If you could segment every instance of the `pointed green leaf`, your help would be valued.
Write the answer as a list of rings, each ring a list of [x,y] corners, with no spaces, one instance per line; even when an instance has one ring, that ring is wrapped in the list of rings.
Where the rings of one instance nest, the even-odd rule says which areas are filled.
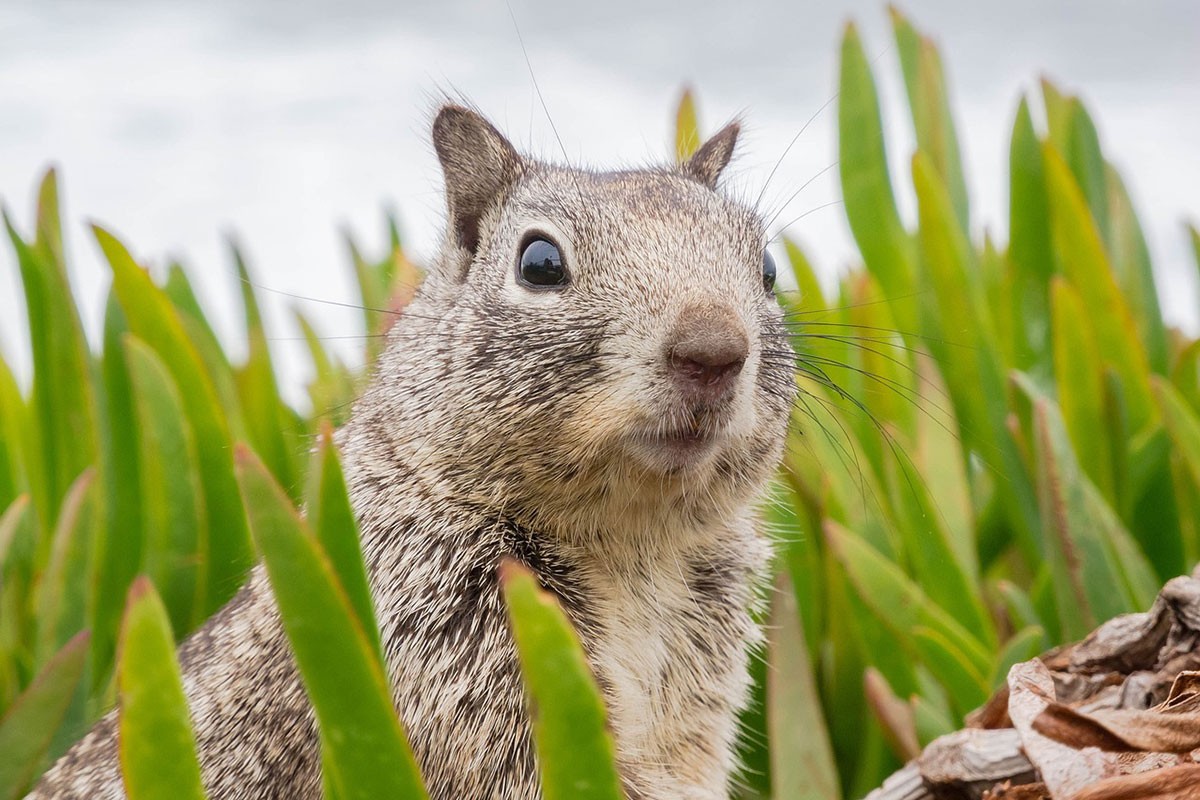
[[[144,531],[138,451],[137,423],[131,384],[122,339],[128,332],[128,326],[114,292],[110,291],[105,316],[103,338],[104,347],[101,368],[104,391],[103,460],[104,524],[96,543],[95,570],[95,591],[93,599],[92,638],[94,677],[107,675],[114,659],[121,615],[128,588],[142,564]]]
[[[54,734],[62,722],[84,673],[88,648],[88,635],[86,631],[74,636],[46,663],[38,676],[0,719],[0,780],[0,800],[16,800],[37,776]]]
[[[206,613],[215,610],[233,595],[253,563],[252,550],[233,472],[231,443],[227,426],[208,375],[175,310],[165,295],[113,236],[100,228],[94,228],[95,235],[113,270],[115,289],[133,332],[143,341],[152,345],[168,369],[179,391],[195,443],[207,520],[208,566]]]
[[[295,454],[285,435],[287,429],[286,412],[281,399],[254,285],[243,257],[236,244],[230,244],[242,295],[248,351],[246,362],[237,375],[240,398],[251,443],[281,484],[295,500],[301,492]]]
[[[1081,192],[1064,160],[1052,146],[1046,145],[1044,154],[1056,249],[1065,274],[1082,298],[1103,360],[1113,365],[1121,379],[1128,403],[1131,424],[1136,433],[1153,420],[1154,409],[1149,390],[1149,365],[1131,314],[1117,284],[1099,231],[1088,210]]]
[[[57,244],[45,239],[26,245],[5,215],[5,223],[16,254],[24,288],[33,360],[33,384],[31,402],[33,427],[30,432],[35,444],[41,474],[34,474],[31,462],[29,479],[41,529],[48,533],[69,487],[83,470],[96,462],[99,448],[96,403],[91,370],[91,357],[64,268],[58,260]],[[43,188],[43,213],[53,213],[53,173],[48,173]],[[41,222],[42,233],[54,231],[58,223],[44,216]]]
[[[164,291],[177,310],[183,328],[206,369],[221,407],[225,412],[231,436],[236,439],[246,437],[242,410],[234,371],[229,359],[206,316],[183,267],[178,264],[172,264],[169,269]]]
[[[308,487],[305,495],[307,519],[336,573],[337,577],[374,649],[381,669],[386,668],[365,565],[359,543],[359,531],[347,491],[333,438],[332,428],[327,425],[322,429],[308,480]]]
[[[163,586],[161,597],[174,627],[183,636],[205,617],[207,530],[199,473],[197,449],[183,411],[183,401],[167,367],[150,347],[132,335],[125,335],[124,348],[134,389],[138,449],[142,480],[140,493],[144,530],[144,556],[142,569],[157,586]]]
[[[1049,202],[1046,190],[1042,148],[1034,129],[1027,102],[1022,98],[1014,123],[1010,144],[1009,213],[1009,247],[1006,258],[1013,272],[1013,325],[1018,337],[1015,350],[1017,368],[1029,369],[1046,349],[1046,336],[1049,326],[1047,283],[1055,268],[1050,221]]]
[[[131,584],[122,626],[118,659],[118,682],[120,693],[118,747],[125,788],[130,800],[203,800],[204,795],[196,747],[175,649],[175,642],[165,608],[147,577],[141,576]]]
[[[919,34],[907,19],[893,5],[889,10],[902,68],[918,148],[929,154],[950,195],[958,219],[964,231],[970,230],[967,192],[961,164],[959,145],[947,95],[944,71],[936,46],[930,39]]]
[[[900,220],[893,193],[884,142],[883,129],[875,83],[856,28],[851,24],[846,27],[842,43],[838,107],[839,143],[839,168],[846,214],[855,239],[868,269],[876,276],[887,295],[897,303],[910,295],[914,287],[914,255],[911,241]],[[912,330],[913,314],[907,312],[911,304],[898,305],[896,313],[904,330]]]
[[[604,706],[578,638],[553,596],[539,588],[530,570],[511,560],[500,564],[501,582],[532,713],[534,738],[537,748],[544,800],[618,800],[623,797],[615,764],[615,747],[608,726]]]
[[[1119,284],[1134,316],[1140,338],[1144,342],[1151,369],[1159,374],[1166,374],[1169,361],[1169,346],[1148,249],[1141,226],[1125,185],[1118,172],[1108,164],[1107,173],[1108,202],[1110,225],[1110,243],[1113,264]]]
[[[42,662],[86,626],[89,615],[91,561],[97,520],[95,504],[95,469],[87,469],[70,487],[58,515],[49,558],[38,584],[36,604],[38,626],[37,661]]]
[[[260,550],[299,670],[317,717],[327,767],[333,769],[340,797],[346,800],[426,798],[417,767],[396,714],[390,688],[371,643],[327,555],[264,466],[246,448],[239,446],[237,460],[239,477],[254,538]]]

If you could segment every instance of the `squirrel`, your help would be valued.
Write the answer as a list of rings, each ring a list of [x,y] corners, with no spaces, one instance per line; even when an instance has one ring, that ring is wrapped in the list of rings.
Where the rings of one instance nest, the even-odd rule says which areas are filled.
[[[519,667],[499,585],[497,563],[508,557],[527,565],[559,600],[577,631],[607,707],[624,794],[631,800],[725,799],[736,763],[737,716],[749,699],[748,661],[761,636],[753,620],[770,551],[755,510],[782,455],[796,387],[794,365],[761,215],[716,188],[738,141],[739,123],[729,123],[679,166],[599,172],[546,163],[524,156],[477,111],[449,103],[436,113],[431,136],[445,178],[446,236],[421,288],[394,325],[371,379],[338,439],[369,575],[396,705],[432,800],[541,798],[538,767]],[[238,594],[180,646],[179,655],[206,789],[213,800],[321,797],[317,730],[261,564]],[[123,798],[113,712],[47,771],[31,799]]]

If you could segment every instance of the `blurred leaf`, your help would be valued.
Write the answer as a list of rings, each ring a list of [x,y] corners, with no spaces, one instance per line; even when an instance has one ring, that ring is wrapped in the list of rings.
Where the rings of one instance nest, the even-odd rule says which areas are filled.
[[[237,245],[230,244],[242,295],[248,351],[246,362],[237,375],[239,391],[250,441],[256,452],[260,454],[280,483],[294,500],[301,494],[296,456],[285,436],[288,426],[284,407],[275,378],[274,369],[254,285],[243,257]]]
[[[553,596],[540,589],[532,572],[513,560],[504,560],[500,566],[500,579],[528,695],[544,800],[604,798],[619,800],[623,795],[614,761],[615,749],[601,697],[577,637]]]
[[[1046,190],[1042,149],[1034,130],[1027,102],[1022,98],[1015,118],[1010,147],[1009,219],[1010,239],[1007,258],[1012,270],[1014,300],[1012,308],[1014,329],[1017,333],[1015,367],[1028,370],[1046,349],[1049,324],[1047,283],[1055,268],[1050,221],[1049,202]]]
[[[913,331],[914,314],[909,312],[910,304],[900,302],[912,293],[914,286],[914,255],[911,241],[901,222],[895,204],[884,143],[882,123],[874,80],[856,28],[851,23],[845,30],[841,50],[841,67],[838,100],[839,166],[845,210],[851,229],[868,269],[879,281],[884,291],[893,301],[896,315],[903,329]]]
[[[959,714],[963,715],[986,701],[991,689],[987,680],[987,674],[976,667],[966,653],[946,636],[937,630],[919,625],[911,630],[913,646],[926,666],[948,692]]]
[[[1042,91],[1046,113],[1049,141],[1062,153],[1069,152],[1071,145],[1071,118],[1072,110],[1069,98],[1063,95],[1053,83],[1047,77],[1042,77],[1039,83]]]
[[[841,795],[833,755],[805,642],[803,626],[790,580],[786,572],[781,572],[775,582],[769,631],[767,682],[767,712],[771,762],[772,796],[778,800],[837,800]]]
[[[89,614],[91,562],[97,518],[95,504],[96,471],[88,468],[70,487],[58,514],[49,559],[38,583],[36,613],[38,628],[36,659],[40,664],[86,626]]]
[[[1066,276],[1079,293],[1088,312],[1088,317],[1103,359],[1112,363],[1120,377],[1127,401],[1133,432],[1139,431],[1153,420],[1154,411],[1149,392],[1149,366],[1131,315],[1117,285],[1099,232],[1086,207],[1083,195],[1062,158],[1052,146],[1046,146],[1044,153],[1056,248]]]
[[[974,449],[993,472],[1004,478],[996,486],[1007,500],[1004,507],[1028,557],[1036,553],[1036,503],[1021,456],[1007,432],[1008,412],[1004,380],[984,301],[970,276],[973,272],[973,253],[961,229],[954,223],[949,198],[943,185],[937,180],[929,160],[919,151],[913,159],[913,177],[918,199],[921,249],[928,279],[933,289],[943,340],[928,342],[940,361],[952,397],[966,448]]]
[[[1052,336],[1056,384],[1065,424],[1081,466],[1110,503],[1116,504],[1112,446],[1124,447],[1124,438],[1114,443],[1107,434],[1108,430],[1105,424],[1103,374],[1098,352],[1088,322],[1087,313],[1078,292],[1062,278],[1056,277],[1051,284]]]
[[[1035,658],[1050,647],[1045,632],[1040,626],[1032,625],[1021,629],[1010,638],[997,653],[995,666],[992,670],[989,685],[993,689],[1003,684],[1012,666]]]
[[[176,309],[185,334],[192,344],[206,369],[221,408],[225,411],[231,435],[235,438],[245,438],[243,416],[234,371],[229,359],[199,303],[187,274],[179,264],[172,264],[163,290]]]
[[[1147,584],[1152,598],[1156,583],[1153,574],[1111,510],[1082,474],[1070,446],[1061,417],[1051,401],[1041,395],[1026,381],[1021,387],[1034,398],[1034,416],[1038,469],[1038,484],[1047,551],[1046,557],[1054,576],[1053,584],[1063,635],[1070,639],[1081,639],[1100,621],[1119,614],[1141,609]]]
[[[29,480],[41,530],[50,531],[67,490],[82,471],[97,460],[98,449],[97,416],[88,347],[61,258],[61,244],[58,240],[56,173],[48,171],[42,183],[39,208],[39,237],[31,247],[21,238],[5,214],[5,223],[16,254],[25,294],[29,338],[32,350],[33,382],[31,404],[34,426],[30,431],[36,443],[37,463],[29,461]]]
[[[1074,96],[1066,100],[1067,107],[1069,144],[1065,150],[1059,151],[1065,156],[1086,201],[1095,224],[1106,244],[1111,244],[1111,227],[1109,217],[1109,193],[1107,183],[1106,167],[1095,126],[1081,101]]]
[[[990,648],[996,645],[996,632],[984,606],[975,578],[979,571],[971,553],[969,563],[961,563],[951,543],[951,536],[938,505],[930,494],[925,481],[901,448],[888,461],[889,489],[913,578],[918,585],[923,586],[928,597]]]
[[[1156,376],[1152,378],[1153,387],[1170,439],[1183,458],[1183,462],[1190,472],[1193,480],[1200,483],[1200,421],[1173,386],[1163,378]]]
[[[677,105],[675,125],[675,155],[676,163],[682,164],[690,158],[698,149],[702,143],[694,94],[691,88],[685,88]]]
[[[185,332],[178,314],[166,298],[118,241],[98,226],[94,231],[102,250],[113,269],[114,287],[129,321],[130,329],[143,341],[152,345],[169,370],[179,392],[195,444],[206,510],[208,551],[206,561],[209,566],[205,613],[211,613],[231,597],[241,583],[253,562],[252,550],[234,476],[229,432],[211,383],[196,351]]]
[[[978,674],[984,674],[989,666],[988,651],[981,642],[932,601],[894,564],[888,561],[861,539],[832,520],[826,520],[823,533],[831,549],[845,568],[860,597],[883,623],[905,638],[917,627],[926,628],[940,635],[955,652],[962,654],[969,669]]]
[[[959,727],[947,713],[922,696],[914,696],[910,701],[919,744],[924,747],[938,737],[952,732]]]
[[[86,631],[74,636],[46,663],[38,676],[0,719],[0,791],[0,800],[16,800],[39,773],[55,732],[61,724],[84,673],[88,649],[88,635]]]
[[[895,6],[889,6],[889,12],[898,49],[918,148],[930,155],[936,170],[950,194],[957,218],[964,231],[970,231],[968,197],[960,159],[960,149],[947,95],[944,71],[939,54],[932,40],[919,34],[911,24]]]
[[[1200,230],[1194,225],[1189,224],[1185,226],[1188,232],[1192,248],[1192,251],[1197,270],[1200,270]]]
[[[1158,374],[1166,374],[1169,362],[1169,347],[1149,253],[1141,226],[1125,186],[1118,172],[1111,166],[1106,166],[1112,259],[1118,282],[1136,321],[1140,339],[1145,345],[1151,369]]]
[[[127,334],[124,340],[125,354],[134,389],[138,447],[142,481],[140,493],[144,528],[144,557],[141,568],[157,586],[162,586],[162,601],[167,609],[173,628],[183,633],[191,630],[204,616],[207,565],[204,559],[206,529],[195,443],[183,412],[183,401],[168,369],[148,345]]]
[[[118,629],[128,588],[141,566],[144,552],[144,527],[138,449],[137,421],[129,372],[122,341],[128,332],[128,325],[115,294],[110,290],[105,314],[101,374],[104,388],[103,463],[104,524],[97,537],[94,570],[93,616],[91,620],[94,679],[107,675],[115,657]]]
[[[812,263],[798,244],[786,236],[783,240],[789,264],[797,284],[796,296],[783,295],[784,305],[798,315],[797,322],[802,324],[804,319],[801,315],[825,311],[829,305],[825,298]]]
[[[20,494],[27,490],[24,477],[24,458],[21,431],[27,429],[25,406],[15,379],[4,359],[0,356],[0,508],[5,508]]]
[[[10,503],[0,516],[0,715],[21,690],[32,659],[30,644],[35,638],[27,594],[32,572],[31,555],[34,548],[34,528],[29,495],[20,495]]]
[[[328,419],[336,428],[348,419],[357,392],[354,377],[341,361],[335,361],[327,352],[318,334],[306,317],[296,311],[296,319],[307,345],[314,366],[314,377],[308,388],[313,417]]]
[[[120,697],[118,746],[125,789],[130,800],[202,800],[204,796],[195,738],[192,730],[172,633],[166,610],[148,578],[142,575],[131,583],[122,627],[118,659],[118,678]]]
[[[1030,627],[1042,627],[1042,619],[1028,594],[1009,580],[999,580],[996,584],[996,590],[1004,604],[1007,615],[1013,629],[1020,630]]]
[[[920,746],[912,706],[902,700],[894,693],[883,675],[873,668],[869,668],[864,674],[864,691],[875,720],[879,725],[890,748],[901,760],[908,761],[920,755]]]
[[[375,651],[327,555],[263,465],[246,448],[239,446],[237,460],[239,477],[254,538],[259,547],[295,658],[318,720],[326,768],[332,770],[339,796],[347,800],[371,800],[375,798],[425,798],[419,773],[394,708],[387,679],[377,659]]]

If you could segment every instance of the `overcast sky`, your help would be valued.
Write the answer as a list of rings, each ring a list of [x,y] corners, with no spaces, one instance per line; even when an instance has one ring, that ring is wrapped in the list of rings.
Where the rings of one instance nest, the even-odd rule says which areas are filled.
[[[439,178],[426,130],[435,99],[445,91],[469,97],[524,149],[561,157],[536,96],[505,1],[407,3],[376,0],[210,0],[206,2],[0,0],[0,197],[22,230],[30,230],[36,178],[52,162],[61,170],[72,272],[89,329],[96,332],[108,279],[83,222],[93,219],[116,231],[141,259],[160,264],[170,255],[184,260],[227,341],[233,345],[239,309],[222,236],[234,231],[246,247],[258,282],[290,293],[352,302],[356,299],[338,229],[351,228],[370,253],[383,246],[382,208],[397,209],[406,241],[418,257],[431,251],[442,213]],[[736,113],[748,123],[733,181],[755,195],[794,132],[835,92],[837,42],[846,19],[858,20],[885,90],[884,111],[897,184],[906,187],[911,138],[884,6],[870,1],[657,4],[612,0],[582,6],[553,0],[510,0],[546,103],[570,159],[597,165],[644,163],[668,155],[674,103],[684,82],[695,85],[708,131]],[[1194,328],[1200,316],[1182,221],[1200,219],[1200,1],[1093,2],[914,0],[902,8],[941,44],[965,156],[977,228],[1005,232],[1007,140],[1017,100],[1045,73],[1089,103],[1106,149],[1128,180],[1167,291],[1162,298],[1170,318]],[[781,199],[834,160],[836,116],[832,105],[815,120],[782,165],[766,196]],[[791,230],[830,276],[856,259],[842,213],[837,206],[808,215]],[[0,246],[0,351],[22,371],[28,362],[19,280],[10,248]],[[306,310],[330,337],[357,334],[358,316],[331,306],[308,304]],[[838,198],[835,169],[797,196],[783,220]],[[305,369],[298,342],[276,344],[291,397],[298,399]],[[267,297],[268,323],[280,339],[294,336],[286,297]],[[910,212],[911,194],[901,189],[900,202]]]

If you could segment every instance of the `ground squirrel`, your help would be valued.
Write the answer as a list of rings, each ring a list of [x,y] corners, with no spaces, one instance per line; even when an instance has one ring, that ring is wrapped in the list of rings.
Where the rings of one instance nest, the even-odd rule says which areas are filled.
[[[727,797],[739,713],[747,699],[749,652],[759,638],[750,611],[769,552],[753,511],[781,454],[796,386],[787,330],[773,292],[775,270],[759,213],[715,190],[739,134],[736,122],[725,127],[679,167],[596,173],[524,158],[488,121],[470,109],[447,104],[433,122],[433,142],[444,173],[448,215],[445,240],[420,291],[389,334],[388,345],[339,440],[369,570],[398,710],[433,800],[539,798],[537,768],[518,667],[498,586],[497,563],[507,555],[528,565],[561,601],[581,638],[608,708],[625,794],[644,800]],[[319,756],[313,718],[293,664],[261,566],[238,595],[180,647],[180,656],[207,789],[214,800],[320,797]],[[33,798],[123,798],[111,714],[48,771]]]

